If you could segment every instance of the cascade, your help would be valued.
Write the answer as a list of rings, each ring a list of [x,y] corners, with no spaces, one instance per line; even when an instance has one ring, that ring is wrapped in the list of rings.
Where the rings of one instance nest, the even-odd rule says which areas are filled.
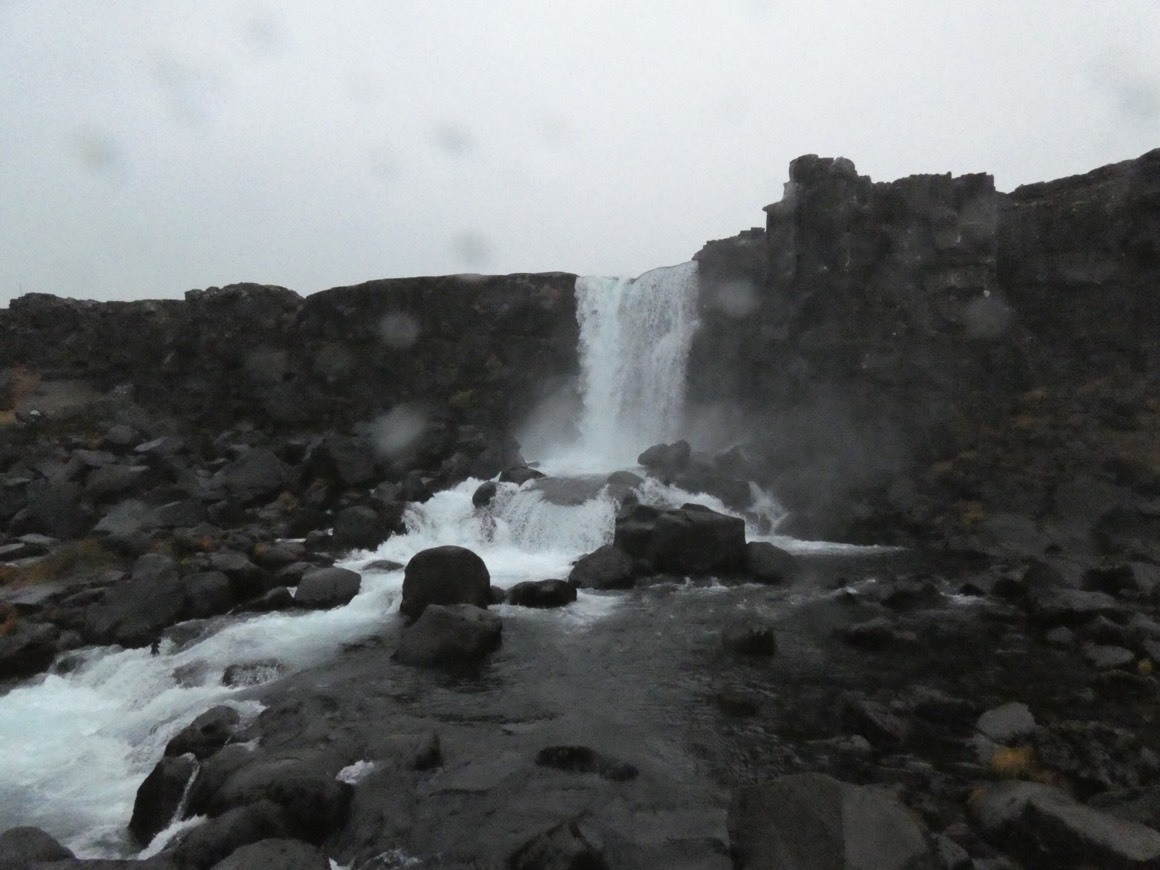
[[[582,407],[576,442],[547,461],[554,469],[578,471],[608,471],[635,465],[638,454],[649,445],[680,437],[684,407],[685,368],[692,339],[698,324],[696,317],[698,284],[696,263],[691,262],[652,270],[636,278],[581,277],[576,280]]]

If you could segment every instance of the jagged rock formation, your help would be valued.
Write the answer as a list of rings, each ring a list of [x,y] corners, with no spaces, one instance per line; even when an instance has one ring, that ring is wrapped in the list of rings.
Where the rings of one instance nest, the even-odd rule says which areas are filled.
[[[304,298],[285,288],[250,284],[190,291],[184,300],[94,303],[30,293],[0,313],[0,412],[26,407],[49,410],[61,394],[97,396],[119,386],[150,411],[172,414],[195,427],[221,431],[245,422],[270,433],[317,432],[370,422],[402,405],[423,421],[429,463],[478,433],[503,433],[518,422],[545,393],[576,371],[576,324],[572,274],[552,273],[503,276],[456,276],[386,280],[332,289]]]
[[[708,244],[697,256],[703,281],[702,324],[690,361],[690,396],[747,436],[769,483],[796,513],[803,532],[880,539],[882,534],[929,536],[963,528],[998,506],[1039,517],[1050,511],[1061,475],[1036,457],[1035,442],[1074,443],[1108,433],[1092,430],[1121,412],[1105,452],[1081,458],[1097,464],[1117,461],[1137,477],[1160,470],[1157,459],[1123,432],[1155,433],[1160,335],[1160,159],[1160,150],[1080,176],[999,193],[988,175],[920,175],[880,184],[858,175],[851,161],[807,156],[794,160],[783,200],[767,207],[767,229]],[[956,463],[949,486],[939,462]]]

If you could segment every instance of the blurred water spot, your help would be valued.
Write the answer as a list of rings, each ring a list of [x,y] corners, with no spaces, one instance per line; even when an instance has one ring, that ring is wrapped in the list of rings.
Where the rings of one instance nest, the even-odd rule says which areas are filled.
[[[114,137],[99,131],[88,129],[80,129],[74,135],[72,145],[77,159],[83,169],[94,174],[113,175],[119,172],[123,167],[123,153],[121,147]]]
[[[476,231],[466,231],[456,236],[452,241],[453,252],[458,262],[471,266],[478,266],[487,263],[491,256],[490,245],[486,236]]]
[[[287,353],[283,350],[265,347],[259,347],[248,354],[244,363],[245,370],[251,379],[260,383],[274,384],[282,381],[288,370]]]
[[[387,346],[397,350],[404,350],[413,346],[420,333],[420,327],[418,321],[409,314],[402,312],[395,312],[385,315],[379,322],[379,333],[382,340]]]
[[[475,141],[469,129],[462,125],[444,122],[431,129],[431,139],[433,144],[452,157],[462,157],[475,149]]]
[[[735,318],[743,318],[753,313],[758,306],[759,302],[756,290],[752,283],[746,280],[739,279],[719,282],[714,288],[714,303],[716,307],[728,316]]]
[[[277,54],[284,48],[286,41],[286,26],[284,16],[268,9],[258,9],[245,25],[244,33],[246,41],[255,53],[270,54]]]
[[[207,118],[210,101],[219,88],[220,83],[217,77],[209,71],[169,56],[163,56],[155,62],[152,69],[152,75],[170,109],[179,121],[194,126],[202,124]]]
[[[982,339],[993,339],[1002,335],[1009,328],[1012,317],[1011,309],[1000,295],[992,292],[971,300],[963,309],[963,325],[970,336]]]
[[[417,439],[426,431],[428,422],[426,415],[416,408],[404,404],[395,407],[375,420],[371,427],[371,440],[382,457],[393,459],[408,451]]]

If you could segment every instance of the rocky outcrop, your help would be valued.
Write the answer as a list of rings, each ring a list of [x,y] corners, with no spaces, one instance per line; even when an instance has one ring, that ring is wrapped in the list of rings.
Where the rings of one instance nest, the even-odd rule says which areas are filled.
[[[1160,462],[1148,446],[1160,430],[1155,372],[1160,358],[1160,296],[1151,291],[1160,279],[1160,150],[1084,175],[998,193],[989,175],[920,175],[884,183],[871,182],[847,159],[806,156],[793,161],[783,200],[768,206],[766,230],[710,244],[698,255],[702,275],[701,325],[691,353],[690,398],[744,438],[758,475],[792,511],[787,531],[813,537],[922,542],[973,537],[994,513],[1018,513],[1065,526],[1069,508],[1056,503],[1056,489],[1069,480],[1040,458],[1045,448],[1064,448],[1080,466],[1107,469],[1100,476],[1129,488],[1154,486]],[[1010,529],[993,526],[986,534],[1011,538]],[[1040,551],[1050,540],[1018,543]],[[1084,537],[1101,513],[1092,507]],[[1104,442],[1088,451],[1077,446],[1090,439]],[[752,254],[759,241],[764,245],[764,260]]]

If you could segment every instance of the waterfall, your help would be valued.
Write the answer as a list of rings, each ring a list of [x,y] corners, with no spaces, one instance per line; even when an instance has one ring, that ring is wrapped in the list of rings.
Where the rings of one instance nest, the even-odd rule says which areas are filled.
[[[576,282],[582,408],[577,427],[579,439],[549,464],[575,471],[605,471],[634,466],[639,453],[652,444],[680,437],[684,412],[685,368],[692,339],[698,324],[696,318],[698,284],[696,263],[688,263],[652,270],[636,278],[580,277]]]

